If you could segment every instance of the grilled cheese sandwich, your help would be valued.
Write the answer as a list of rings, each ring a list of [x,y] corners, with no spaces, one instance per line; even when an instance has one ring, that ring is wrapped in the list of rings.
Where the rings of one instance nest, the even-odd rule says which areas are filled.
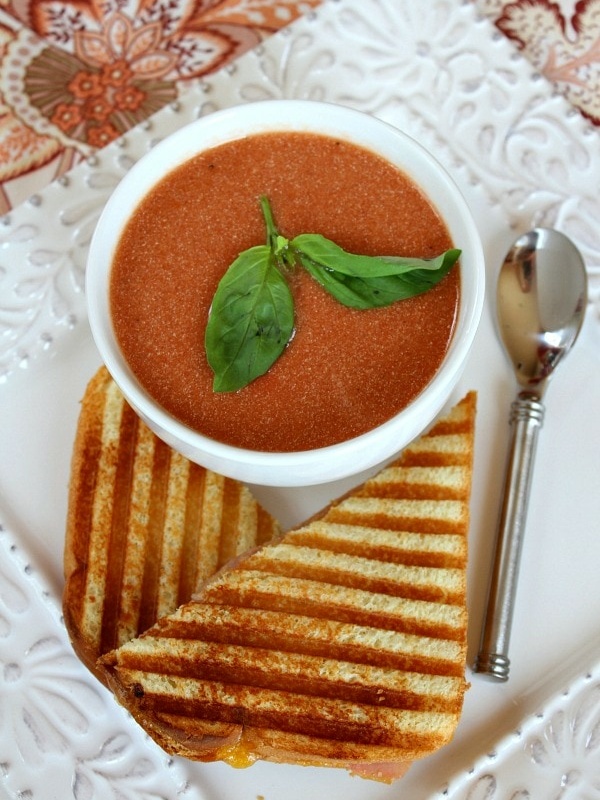
[[[280,533],[278,523],[258,504],[246,486],[193,464],[157,438],[130,407],[104,366],[90,381],[83,399],[73,451],[64,560],[66,582],[63,598],[64,619],[75,650],[86,665],[102,679],[95,665],[101,655],[123,644],[187,601],[218,569],[234,557]]]
[[[433,752],[453,738],[466,690],[466,569],[476,398],[472,392],[388,467],[304,525],[233,561],[205,584],[192,599],[140,636],[100,658],[99,666],[118,699],[167,752],[205,761],[224,760],[239,767],[260,759],[292,763],[343,767],[363,776],[390,781],[400,776],[412,761]]]

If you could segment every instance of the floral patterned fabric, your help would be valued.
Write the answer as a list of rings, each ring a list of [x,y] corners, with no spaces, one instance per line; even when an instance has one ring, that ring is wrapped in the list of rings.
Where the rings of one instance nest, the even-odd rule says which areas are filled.
[[[475,0],[483,12],[491,18],[497,26],[529,59],[544,76],[554,83],[559,91],[595,125],[600,125],[600,0],[557,0],[517,0],[511,3],[504,0]]]
[[[186,83],[218,69],[315,6],[321,0],[101,0],[0,0],[0,214],[28,196],[32,189],[39,188],[178,97]]]
[[[319,0],[87,0],[0,0],[0,215],[177,97],[189,81],[214,72],[298,17],[319,5]],[[600,0],[561,0],[555,3],[548,0],[473,0],[493,21],[570,100],[594,124],[600,124]]]

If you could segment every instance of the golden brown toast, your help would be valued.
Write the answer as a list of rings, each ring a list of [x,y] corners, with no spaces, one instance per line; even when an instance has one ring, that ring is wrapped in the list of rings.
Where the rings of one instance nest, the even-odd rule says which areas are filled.
[[[205,761],[221,759],[240,766],[258,759],[345,767],[360,774],[387,780],[397,777],[411,761],[431,753],[452,739],[461,711],[466,685],[466,570],[476,397],[472,392],[426,434],[409,446],[395,463],[324,511],[321,516],[229,564],[190,601],[140,637],[103,657],[99,663],[118,699],[167,752]]]
[[[247,488],[238,482],[218,475],[186,460],[155,436],[133,411],[105,368],[101,368],[89,384],[82,403],[72,460],[64,565],[66,582],[63,599],[64,619],[76,653],[96,675],[96,661],[102,654],[127,642],[188,600],[207,578],[237,554],[268,540],[281,531],[273,518],[259,506]]]

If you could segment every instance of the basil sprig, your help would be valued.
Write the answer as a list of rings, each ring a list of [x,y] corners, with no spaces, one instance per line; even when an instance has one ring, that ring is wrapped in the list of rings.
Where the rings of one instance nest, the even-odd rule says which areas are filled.
[[[459,258],[461,251],[454,248],[432,259],[386,256],[367,256],[350,254],[320,234],[301,234],[290,240],[280,235],[275,225],[268,198],[262,197],[260,201],[267,231],[267,243],[247,249],[237,257],[221,279],[213,299],[205,335],[205,346],[208,362],[214,373],[213,390],[217,392],[230,392],[239,390],[267,371],[282,353],[292,336],[294,325],[294,302],[285,274],[300,265],[328,292],[341,303],[352,308],[361,310],[386,306],[398,300],[405,299],[429,290],[447,274]]]

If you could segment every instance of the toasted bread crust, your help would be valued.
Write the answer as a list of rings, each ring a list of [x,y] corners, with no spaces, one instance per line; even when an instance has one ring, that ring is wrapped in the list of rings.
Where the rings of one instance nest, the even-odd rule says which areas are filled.
[[[397,462],[301,527],[238,559],[205,584],[195,598],[135,640],[103,657],[99,664],[116,696],[167,752],[205,761],[221,759],[240,765],[260,758],[291,763],[341,766],[365,775],[367,763],[405,763],[433,752],[452,738],[460,715],[465,690],[466,632],[466,563],[476,395],[471,393],[428,433],[407,448]],[[381,780],[390,779],[390,772],[381,767]]]
[[[97,658],[152,626],[158,618],[170,613],[194,594],[206,579],[233,557],[281,533],[276,522],[255,500],[245,486],[189,462],[152,434],[127,403],[105,368],[101,368],[89,383],[83,401],[73,449],[64,558],[65,585],[63,607],[66,626],[77,654],[102,681],[105,675],[96,669]]]

